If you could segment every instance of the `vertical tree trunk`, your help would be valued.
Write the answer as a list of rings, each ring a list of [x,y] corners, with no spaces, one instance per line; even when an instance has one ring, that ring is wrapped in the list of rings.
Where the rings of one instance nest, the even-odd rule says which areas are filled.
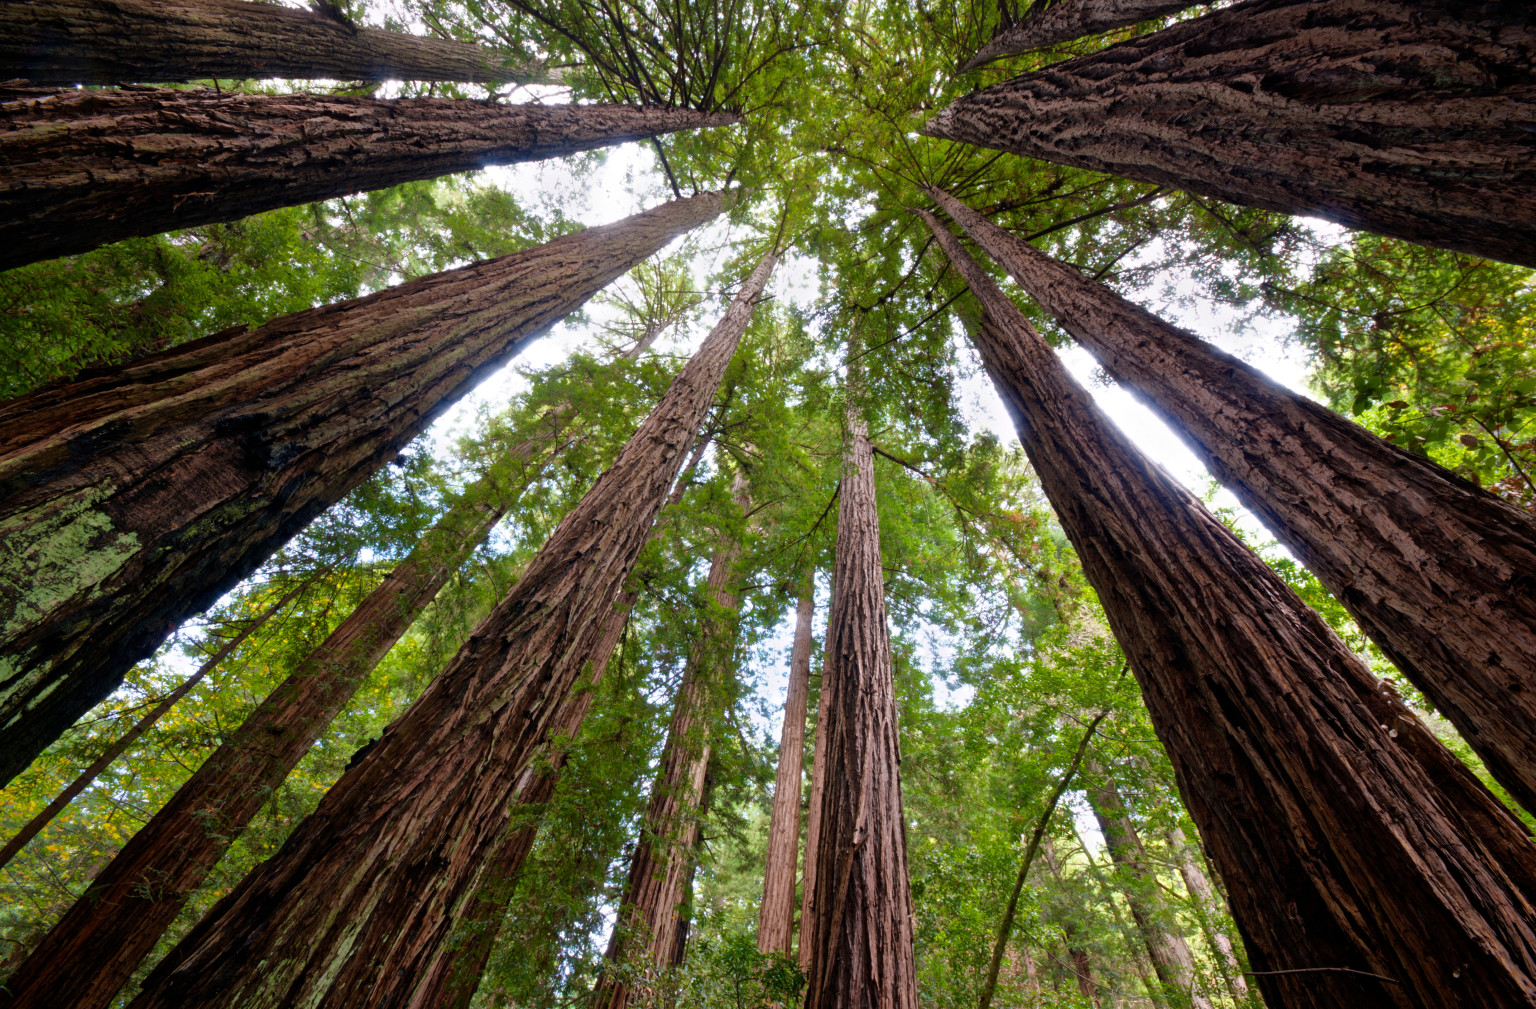
[[[818,693],[817,722],[814,740],[810,790],[806,807],[807,826],[801,885],[799,936],[797,957],[801,971],[809,971],[814,922],[816,867],[820,846],[821,822],[821,807],[826,785],[826,749],[824,745],[824,717],[831,708],[831,681],[826,674],[826,666],[832,645],[832,629],[829,625],[824,645],[822,678]]]
[[[1100,1006],[1098,987],[1094,980],[1091,960],[1087,951],[1076,942],[1081,934],[1081,927],[1074,921],[1064,918],[1060,923],[1067,947],[1069,961],[1080,992],[1095,1009]],[[1042,855],[1053,878],[1060,879],[1060,865],[1050,837],[1044,835],[1040,849]]]
[[[125,238],[239,219],[256,213],[498,164],[545,159],[679,130],[731,123],[735,116],[678,109],[605,105],[509,105],[435,98],[381,99],[305,94],[245,94],[146,88],[131,90],[0,91],[0,269],[79,252]]]
[[[1266,999],[1273,1007],[1528,1007],[1536,996],[1536,859],[1529,834],[1363,665],[1271,570],[1178,484],[1136,452],[1069,376],[1055,354],[946,229],[922,214],[985,311],[975,343],[1012,413],[1022,441],[1138,678],[1156,730],[1171,757],[1185,803],[1229,886],[1232,905]]]
[[[933,191],[943,207],[1117,379],[1150,400],[1206,463],[1347,608],[1385,653],[1460,731],[1498,780],[1528,809],[1536,808],[1536,518],[1311,401],[1282,388],[1247,365],[1131,303],[989,222],[944,192]]]
[[[1234,1001],[1240,1003],[1248,997],[1248,988],[1235,954],[1230,937],[1213,920],[1221,909],[1211,884],[1195,859],[1181,828],[1175,825],[1166,832],[1166,837],[1177,862],[1187,890],[1211,942],[1224,981]]]
[[[253,871],[201,921],[146,980],[135,1009],[195,1005],[205,1008],[303,1005],[324,1008],[405,1005],[470,899],[508,820],[510,800],[523,771],[542,749],[566,700],[601,639],[616,600],[701,424],[775,261],[769,254],[744,284],[724,316],[608,470],[552,534],[515,586],[480,625],[450,664],[295,830],[278,854]]]
[[[254,330],[233,329],[61,386],[45,388],[0,406],[0,654],[0,784],[8,781],[71,723],[112,691],[126,670],[157,647],[177,624],[226,592],[314,517],[363,482],[459,397],[601,288],[677,236],[720,213],[726,198],[718,193],[693,197],[498,259],[425,277],[370,296],[282,317]]]
[[[900,754],[871,448],[863,416],[849,408],[828,641],[823,693],[830,705],[819,713],[816,750],[825,752],[816,862],[807,864],[806,875],[816,874],[806,1009],[917,1009],[911,900],[900,784]]]
[[[353,26],[342,19],[298,8],[239,0],[30,0],[6,5],[6,33],[0,37],[0,79],[24,78],[34,83],[56,85],[179,82],[215,78],[319,78],[346,81],[383,81],[390,80],[547,83],[554,79],[542,65],[529,61],[510,62],[502,55],[465,43]]]
[[[1216,12],[983,90],[956,101],[926,126],[929,135],[1164,185],[1248,206],[1318,218],[1427,245],[1536,267],[1536,135],[1526,127],[1536,92],[1536,29],[1525,4],[1436,0],[1244,0]]]
[[[965,72],[999,59],[1168,16],[1197,5],[1201,0],[1059,0],[1048,5],[1037,0],[1019,20],[1003,29],[959,69]]]
[[[758,950],[763,953],[779,952],[787,956],[793,952],[795,903],[799,847],[804,745],[809,684],[812,619],[815,605],[809,578],[798,603],[777,771],[771,814],[763,893],[758,926]]]

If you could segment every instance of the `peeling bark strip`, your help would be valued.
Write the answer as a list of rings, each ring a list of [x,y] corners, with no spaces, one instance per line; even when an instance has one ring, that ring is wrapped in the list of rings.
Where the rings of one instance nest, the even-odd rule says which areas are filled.
[[[809,579],[798,602],[786,700],[783,710],[783,726],[771,814],[762,903],[760,909],[757,940],[759,952],[792,954],[794,945],[794,919],[800,824],[801,793],[814,600]]]
[[[349,81],[417,80],[426,81],[550,83],[551,76],[540,64],[508,64],[503,56],[470,44],[359,27],[308,10],[244,0],[27,0],[6,5],[5,32],[0,38],[0,80],[21,78],[48,85],[184,82],[207,79],[322,78]]]
[[[1536,17],[1528,3],[1455,0],[1246,0],[1218,12],[996,85],[958,100],[926,126],[927,134],[1291,214],[1310,215],[1422,244],[1536,267],[1536,133],[1528,128],[1536,96]]]
[[[994,225],[948,194],[935,190],[930,195],[1119,381],[1149,399],[1208,466],[1336,596],[1383,651],[1459,730],[1494,775],[1526,809],[1536,811],[1536,518],[1308,399],[1284,389],[1251,367],[1126,300]]]
[[[844,459],[825,679],[832,682],[822,695],[829,704],[819,713],[817,751],[825,754],[816,861],[805,869],[816,876],[805,1009],[917,1009],[912,911],[900,783],[900,754],[871,447],[863,417],[851,408]]]
[[[1012,413],[1028,454],[1132,665],[1156,729],[1173,762],[1182,796],[1225,880],[1255,971],[1294,970],[1304,973],[1259,975],[1265,1001],[1289,1009],[1457,1009],[1530,1007],[1536,999],[1536,850],[1525,830],[1264,564],[1168,475],[1140,455],[1108,421],[1021,315],[946,229],[922,214],[985,310],[976,346]],[[1392,978],[1396,984],[1318,968],[1344,968]]]
[[[1042,3],[1038,0],[1023,18],[1001,31],[959,69],[963,73],[1004,57],[1016,55],[1168,16],[1197,5],[1204,0],[1060,0],[1041,9]]]
[[[613,224],[589,229],[510,256],[425,277],[373,295],[283,317],[254,330],[231,330],[0,405],[0,783],[9,780],[78,717],[111,692],[134,662],[151,653],[179,622],[217,599],[314,517],[364,481],[454,401],[598,290],[679,235],[719,214],[726,202],[720,193],[673,202]]]
[[[124,91],[0,91],[0,269],[79,252],[122,239],[243,218],[256,213],[499,164],[545,159],[685,129],[725,125],[737,121],[731,114],[633,106],[501,104],[435,98],[381,99],[304,94],[256,95],[144,88]]]
[[[449,665],[295,830],[278,854],[255,869],[198,924],[148,978],[133,1007],[307,1007],[409,1006],[427,967],[449,941],[453,921],[465,910],[508,822],[509,805],[523,772],[541,751],[608,624],[615,602],[702,422],[775,260],[770,254],[748,279],[719,323],[612,465],[564,519],[505,598],[479,626]]]

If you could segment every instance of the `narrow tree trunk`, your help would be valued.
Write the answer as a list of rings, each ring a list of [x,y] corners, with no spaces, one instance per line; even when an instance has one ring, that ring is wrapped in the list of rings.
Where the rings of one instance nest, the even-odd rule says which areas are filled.
[[[452,403],[602,287],[676,237],[721,212],[724,195],[708,194],[670,203],[611,225],[591,228],[506,257],[425,277],[373,295],[286,316],[251,331],[240,327],[0,405],[0,608],[0,783],[8,781],[71,723],[112,691],[126,670],[157,647],[177,624],[226,592],[314,517],[363,482]]]
[[[961,97],[926,126],[927,134],[1177,188],[1247,206],[1314,217],[1435,247],[1536,267],[1536,134],[1527,128],[1536,91],[1536,29],[1525,4],[1433,0],[1245,0],[1206,16]]]
[[[206,916],[146,980],[135,1009],[192,1005],[205,1008],[302,1005],[325,1008],[406,1005],[425,968],[448,940],[508,822],[510,800],[525,768],[539,754],[601,637],[622,587],[693,441],[775,261],[772,254],[753,272],[719,323],[615,461],[559,526],[506,597],[479,626],[448,667],[325,796],[316,812],[301,823],[276,856],[259,866]]]
[[[1306,398],[1284,389],[1254,369],[1131,303],[999,228],[943,192],[933,192],[944,208],[1118,380],[1145,396],[1175,427],[1209,467],[1337,597],[1384,652],[1460,731],[1494,775],[1526,809],[1536,810],[1536,585],[1536,518]]]
[[[900,754],[871,447],[862,415],[849,409],[828,641],[823,694],[829,705],[819,713],[817,751],[825,750],[817,859],[805,869],[816,878],[805,1009],[913,1009],[917,1008],[912,912],[900,783]]]
[[[432,98],[381,99],[303,94],[250,94],[144,88],[129,90],[0,91],[0,269],[79,252],[126,238],[239,219],[256,213],[499,164],[546,159],[679,130],[728,124],[736,117],[681,109],[604,105],[501,104]]]
[[[999,59],[1168,16],[1197,5],[1202,0],[1060,0],[1048,6],[1037,0],[1021,19],[1002,30],[973,57],[960,67],[962,73]]]
[[[797,959],[802,972],[809,970],[815,918],[815,868],[820,849],[821,807],[826,788],[826,749],[824,745],[823,720],[831,705],[830,689],[832,682],[826,675],[826,664],[831,652],[833,631],[829,625],[824,645],[822,678],[818,694],[816,734],[814,739],[810,790],[806,807],[807,825],[801,884],[800,917]]]
[[[1060,923],[1073,973],[1080,992],[1095,1009],[1100,1006],[1098,987],[1093,977],[1091,960],[1087,951],[1077,943],[1082,931],[1078,924],[1071,920],[1062,920]],[[1060,880],[1060,867],[1050,836],[1044,836],[1040,850],[1053,878]]]
[[[0,37],[0,79],[24,78],[34,83],[54,85],[180,82],[207,79],[319,78],[346,81],[429,81],[550,83],[554,78],[539,63],[510,63],[501,55],[470,44],[354,26],[341,19],[299,8],[237,0],[30,0],[6,5],[6,33]]]
[[[1212,887],[1192,854],[1182,829],[1176,825],[1166,831],[1166,837],[1178,865],[1187,890],[1216,954],[1217,962],[1224,981],[1234,1001],[1240,1003],[1248,997],[1248,988],[1235,954],[1233,945],[1225,930],[1217,926],[1215,919],[1221,909]]]
[[[758,923],[758,948],[761,953],[777,952],[787,956],[793,953],[796,885],[798,864],[804,745],[809,684],[812,621],[815,606],[809,579],[798,602],[782,731],[765,866],[764,888]]]
[[[1136,452],[1067,373],[1057,357],[948,231],[923,213],[950,259],[985,308],[977,348],[1012,412],[1027,452],[1131,663],[1191,814],[1229,886],[1233,909],[1267,1001],[1276,1007],[1528,1007],[1536,997],[1536,852],[1526,831],[1366,668],[1272,571],[1175,481]]]

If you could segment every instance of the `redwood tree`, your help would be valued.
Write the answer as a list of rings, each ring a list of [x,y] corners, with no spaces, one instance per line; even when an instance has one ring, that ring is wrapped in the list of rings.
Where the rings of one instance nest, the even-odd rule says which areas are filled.
[[[962,72],[1008,56],[1015,55],[1171,15],[1196,5],[1200,0],[1058,0],[1054,4],[1036,0],[1018,20],[1000,30],[995,37],[960,68]]]
[[[255,869],[203,919],[148,977],[133,1007],[370,1006],[405,1004],[451,936],[452,924],[473,896],[504,831],[517,783],[559,724],[560,713],[603,637],[612,609],[710,404],[777,257],[768,255],[744,284],[724,316],[608,470],[557,528],[521,577],[445,669],[330,791],[274,857]]]
[[[78,717],[111,692],[134,662],[151,653],[177,624],[228,590],[317,514],[358,486],[458,398],[602,287],[679,235],[719,214],[727,198],[715,192],[672,202],[610,225],[591,228],[506,257],[421,278],[379,293],[286,316],[251,330],[240,327],[0,404],[0,639],[0,783],[10,779]]]
[[[1244,205],[1326,219],[1410,241],[1525,265],[1536,265],[1536,133],[1527,128],[1536,94],[1536,26],[1524,4],[1428,0],[1243,0],[1212,14],[961,97],[928,124],[927,134],[1059,163],[1174,187]]]
[[[1399,448],[1315,402],[1285,389],[1253,368],[1130,302],[999,228],[948,194],[934,189],[931,195],[1071,334],[1086,346],[1112,376],[1151,401],[1207,464],[1343,604],[1383,651],[1459,730],[1494,775],[1527,809],[1536,810],[1536,523],[1536,518],[1419,456]]]
[[[0,90],[0,269],[79,252],[126,238],[239,219],[256,213],[499,164],[545,159],[679,130],[734,123],[732,115],[639,106],[504,104],[433,98],[381,99],[310,94],[249,94],[143,88],[130,90]]]
[[[1016,423],[1023,445],[1131,664],[1189,810],[1223,878],[1266,1002],[1285,1007],[1509,1007],[1530,1005],[1536,988],[1536,851],[1526,830],[1270,569],[1178,483],[1139,454],[1097,409],[1048,346],[946,229],[922,214],[984,311],[974,340]]]
[[[787,955],[793,953],[796,885],[799,849],[801,793],[814,600],[809,579],[798,602],[774,793],[771,811],[762,900],[758,925],[758,950],[763,953],[777,952]]]

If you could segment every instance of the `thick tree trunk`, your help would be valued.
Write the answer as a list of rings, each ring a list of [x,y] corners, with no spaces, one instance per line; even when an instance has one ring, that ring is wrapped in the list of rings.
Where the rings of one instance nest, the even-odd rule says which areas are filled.
[[[1216,954],[1219,970],[1232,998],[1239,1003],[1248,997],[1248,988],[1230,938],[1214,920],[1221,909],[1213,889],[1190,849],[1182,829],[1176,825],[1166,831],[1166,837],[1178,865],[1188,893]]]
[[[208,1009],[301,1005],[323,1008],[405,1006],[471,898],[508,821],[510,800],[526,766],[539,754],[602,637],[621,589],[693,441],[776,259],[770,254],[751,275],[722,319],[612,465],[557,528],[515,586],[479,626],[448,667],[325,796],[316,812],[300,824],[277,855],[257,868],[207,915],[146,980],[135,1009],[196,1005]]]
[[[6,33],[0,37],[0,79],[26,79],[34,83],[54,85],[180,82],[207,79],[321,78],[348,81],[390,80],[549,83],[553,77],[536,63],[508,63],[504,57],[471,44],[360,27],[306,9],[236,0],[26,0],[5,5]]]
[[[829,704],[819,712],[816,747],[825,753],[816,862],[807,864],[806,875],[816,874],[805,1009],[915,1009],[918,1005],[913,944],[913,922],[900,783],[900,754],[871,447],[862,415],[850,408],[844,461],[829,632],[823,697]]]
[[[799,933],[797,958],[801,971],[809,971],[812,940],[815,918],[815,867],[819,852],[821,828],[821,807],[826,785],[826,749],[824,745],[823,718],[830,709],[830,690],[832,682],[826,675],[826,663],[831,651],[833,630],[829,625],[824,645],[822,677],[818,693],[817,726],[814,739],[810,789],[806,807],[806,840],[804,853],[801,886]]]
[[[761,953],[793,954],[794,945],[794,920],[800,832],[804,746],[809,685],[812,621],[814,609],[812,586],[808,581],[798,602],[787,690],[765,865],[764,888],[758,923],[758,948]]]
[[[1536,517],[1397,447],[1309,399],[1284,389],[1246,364],[1140,308],[992,224],[947,194],[933,191],[942,206],[1117,379],[1150,400],[1210,468],[1338,598],[1383,651],[1460,731],[1494,775],[1526,809],[1536,810],[1536,539]]]
[[[1002,30],[959,69],[965,72],[999,59],[1168,16],[1197,5],[1202,0],[1060,0],[1047,6],[1037,1],[1021,19]]]
[[[728,124],[736,117],[681,109],[602,105],[499,104],[434,98],[381,99],[304,94],[260,95],[144,88],[125,91],[0,91],[0,269],[79,252],[125,238],[239,219],[257,213],[497,164],[546,159],[679,130]]]
[[[282,317],[254,330],[233,329],[0,405],[0,626],[0,783],[7,781],[82,714],[112,691],[130,666],[153,651],[177,624],[226,592],[314,517],[363,482],[458,398],[598,290],[677,236],[717,215],[726,203],[721,193],[673,202],[608,226],[591,228],[507,257],[425,277],[373,295]]]
[[[1171,757],[1185,803],[1229,886],[1232,906],[1266,999],[1274,1007],[1529,1007],[1536,999],[1536,851],[1527,832],[1270,570],[1188,492],[1138,453],[1092,403],[1041,338],[946,229],[922,214],[985,311],[976,344],[1012,413],[1022,441],[1139,680],[1155,729]]]
[[[958,100],[927,125],[927,134],[1177,188],[1247,206],[1314,217],[1435,247],[1536,267],[1536,133],[1527,128],[1536,89],[1536,21],[1525,3],[1452,0],[1244,0],[1218,12],[996,85]]]

